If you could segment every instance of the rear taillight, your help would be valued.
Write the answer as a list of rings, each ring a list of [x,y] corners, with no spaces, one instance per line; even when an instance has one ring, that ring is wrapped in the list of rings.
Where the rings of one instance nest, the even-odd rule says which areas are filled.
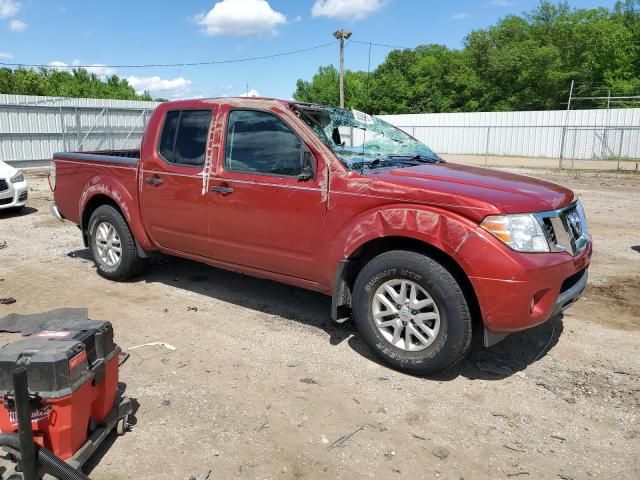
[[[55,191],[56,185],[56,165],[54,160],[52,160],[50,164],[49,183],[50,187],[52,191]]]

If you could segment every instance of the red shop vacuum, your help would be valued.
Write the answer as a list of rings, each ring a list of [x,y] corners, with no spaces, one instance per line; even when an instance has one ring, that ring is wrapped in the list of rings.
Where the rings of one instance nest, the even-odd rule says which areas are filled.
[[[0,480],[38,480],[51,477],[66,480],[89,480],[80,469],[114,429],[121,435],[127,430],[129,417],[132,413],[132,401],[122,395],[118,385],[119,368],[123,359],[120,348],[114,343],[112,325],[108,322],[88,320],[84,321],[58,321],[43,324],[41,330],[26,338],[0,348],[0,436],[0,446],[8,453],[0,461]]]

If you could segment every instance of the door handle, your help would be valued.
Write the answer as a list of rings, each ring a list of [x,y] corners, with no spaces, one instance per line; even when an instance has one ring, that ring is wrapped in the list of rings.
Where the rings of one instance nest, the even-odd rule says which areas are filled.
[[[163,184],[164,182],[164,180],[158,177],[147,177],[146,179],[145,177],[145,182],[149,184],[158,186]]]
[[[212,192],[223,193],[221,194],[227,195],[233,193],[234,189],[232,187],[226,186],[214,186],[210,188]]]

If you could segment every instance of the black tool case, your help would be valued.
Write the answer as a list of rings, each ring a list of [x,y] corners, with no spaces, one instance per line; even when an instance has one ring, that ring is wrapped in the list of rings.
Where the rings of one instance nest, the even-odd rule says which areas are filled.
[[[112,324],[106,321],[90,320],[79,321],[58,319],[53,321],[44,323],[40,332],[36,333],[37,336],[54,338],[57,334],[58,338],[65,332],[65,338],[76,340],[82,342],[85,346],[90,366],[94,365],[96,361],[101,358],[110,358],[117,347],[114,341],[114,337]],[[96,346],[97,341],[100,345]]]
[[[59,398],[70,395],[87,382],[92,376],[88,362],[85,346],[81,341],[69,338],[51,338],[32,336],[4,346],[0,350],[0,397],[13,390],[12,370],[17,366],[24,366],[27,370],[30,390],[48,398]]]

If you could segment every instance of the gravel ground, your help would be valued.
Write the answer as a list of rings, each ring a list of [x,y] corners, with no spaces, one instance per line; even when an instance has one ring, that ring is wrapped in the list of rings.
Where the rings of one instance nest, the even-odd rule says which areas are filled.
[[[169,342],[178,350],[149,346],[134,350],[120,373],[129,395],[140,402],[132,432],[112,440],[92,464],[92,479],[186,479],[212,470],[211,478],[273,479],[332,478],[460,478],[640,479],[640,365],[637,350],[640,337],[640,175],[611,173],[572,175],[540,171],[524,172],[573,187],[585,202],[595,243],[590,285],[583,299],[559,318],[530,331],[513,335],[489,350],[476,346],[456,369],[432,379],[410,377],[380,365],[356,335],[352,326],[329,323],[330,299],[317,294],[168,257],[155,258],[142,275],[130,283],[116,284],[99,278],[75,226],[53,220],[46,209],[51,197],[45,178],[31,178],[31,204],[22,214],[0,213],[0,297],[15,297],[17,303],[0,306],[0,314],[38,312],[61,307],[88,307],[92,318],[112,321],[117,340],[123,348],[155,341]],[[0,341],[10,340],[9,334],[0,334]]]

